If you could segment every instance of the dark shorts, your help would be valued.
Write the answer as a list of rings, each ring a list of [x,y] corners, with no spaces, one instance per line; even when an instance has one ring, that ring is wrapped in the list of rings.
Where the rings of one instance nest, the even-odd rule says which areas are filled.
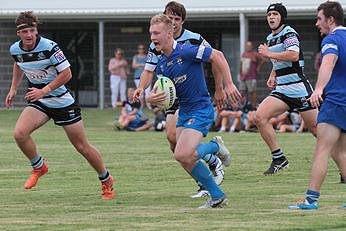
[[[81,109],[78,105],[74,103],[66,107],[62,108],[51,108],[46,106],[40,102],[39,101],[36,101],[28,103],[28,106],[33,107],[42,112],[46,114],[49,118],[53,119],[55,124],[61,126],[69,125],[77,122],[81,120]]]
[[[311,110],[315,109],[311,106],[310,101],[307,100],[310,96],[294,98],[289,97],[281,93],[275,92],[269,93],[271,94],[269,95],[279,99],[285,103],[290,107],[290,110],[294,110],[295,109],[299,111],[300,112],[309,111],[307,110]]]
[[[345,133],[346,131],[346,108],[345,106],[337,105],[333,103],[326,101],[324,101],[321,106],[318,115],[317,119],[317,123],[326,123],[331,124],[341,129],[341,132]]]

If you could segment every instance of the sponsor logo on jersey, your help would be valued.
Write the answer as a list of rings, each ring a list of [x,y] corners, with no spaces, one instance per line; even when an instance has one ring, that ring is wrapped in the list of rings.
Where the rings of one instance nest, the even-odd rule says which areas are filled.
[[[62,51],[61,50],[59,51],[53,55],[55,58],[59,63],[65,60],[66,60],[66,59]]]
[[[22,55],[18,55],[16,56],[18,61],[21,62],[23,62],[23,58]]]
[[[42,60],[46,59],[46,57],[43,52],[40,52],[38,55],[38,60]]]
[[[183,59],[180,57],[177,58],[177,63],[181,65],[182,63],[183,65]]]
[[[153,61],[153,55],[154,57],[153,53],[148,53],[146,58],[146,62],[150,62],[149,63]]]
[[[26,69],[25,74],[27,77],[28,78],[35,80],[44,80],[48,79],[47,74],[48,76],[48,72],[45,70],[27,70]]]
[[[177,84],[183,83],[187,78],[187,77],[188,76],[184,75],[182,76],[181,76],[174,78],[174,83]]]
[[[299,46],[299,42],[297,38],[298,37],[291,37],[287,38],[284,42],[285,46],[287,47],[294,46]]]

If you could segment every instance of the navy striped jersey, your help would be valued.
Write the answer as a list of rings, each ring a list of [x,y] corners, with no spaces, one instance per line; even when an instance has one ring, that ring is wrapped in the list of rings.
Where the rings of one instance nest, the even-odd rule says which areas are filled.
[[[276,77],[277,85],[273,92],[278,92],[283,94],[289,97],[296,98],[308,96],[312,93],[312,87],[306,79],[303,73],[304,63],[303,57],[303,53],[300,47],[300,41],[298,33],[290,26],[286,25],[278,34],[271,34],[267,36],[267,44],[271,52],[283,52],[288,50],[293,51],[299,52],[299,60],[295,62],[272,59],[271,60],[274,69],[276,73]]]
[[[202,63],[208,61],[213,49],[202,45],[180,44],[174,41],[172,53],[168,56],[162,54],[158,56],[158,60],[156,72],[158,76],[165,76],[171,79],[175,83],[176,91],[179,101],[180,111],[188,112],[194,109],[199,109],[211,104],[211,100],[208,91],[204,75],[203,67]]]
[[[192,32],[186,29],[184,29],[179,37],[175,39],[177,42],[182,44],[186,43],[194,45],[199,45],[210,46],[209,44],[200,34]],[[150,43],[149,49],[147,57],[145,66],[145,70],[151,71],[155,71],[155,70],[158,60],[157,56],[161,54],[161,52],[157,51],[155,47],[154,43]]]
[[[10,49],[10,53],[13,58],[22,71],[23,71],[29,82],[29,87],[42,88],[54,80],[60,72],[70,67],[70,64],[59,47],[57,43],[43,37],[38,36],[35,48],[31,50],[24,50],[22,47],[22,42],[18,41],[11,45]],[[60,108],[65,107],[73,103],[74,99],[65,86],[62,85],[43,98],[38,100],[47,106],[53,108]]]
[[[346,27],[338,27],[324,38],[321,44],[321,53],[322,57],[328,54],[335,54],[338,58],[333,70],[331,77],[324,90],[325,101],[329,101],[335,104],[339,105],[346,106]]]

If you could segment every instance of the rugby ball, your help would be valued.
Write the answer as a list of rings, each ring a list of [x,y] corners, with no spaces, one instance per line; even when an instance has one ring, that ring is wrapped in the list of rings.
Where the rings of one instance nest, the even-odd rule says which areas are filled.
[[[174,103],[176,98],[176,91],[175,86],[172,80],[167,77],[163,77],[163,76],[158,78],[153,87],[155,90],[156,88],[156,92],[165,92],[166,94],[166,99],[159,103],[157,103],[157,106],[161,109],[165,110],[168,109],[173,106]]]

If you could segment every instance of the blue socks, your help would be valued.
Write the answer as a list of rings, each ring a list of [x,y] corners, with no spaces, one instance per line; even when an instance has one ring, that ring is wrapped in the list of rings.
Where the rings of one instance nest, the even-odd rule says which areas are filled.
[[[216,158],[215,154],[206,154],[203,159],[208,165],[212,165],[212,164],[216,163]]]
[[[201,160],[198,160],[196,164],[193,169],[192,168],[191,174],[194,178],[195,179],[203,185],[210,194],[213,200],[214,199],[218,199],[225,195],[224,194],[216,183],[212,177],[211,173],[209,170]]]
[[[310,189],[308,189],[306,193],[306,199],[309,203],[310,204],[314,203],[314,202],[318,201],[320,194],[321,193]]]
[[[209,161],[213,162],[213,161],[209,155],[214,155],[219,149],[218,144],[214,142],[207,142],[205,143],[201,143],[197,146],[196,150],[198,154],[198,158],[200,159],[204,159],[207,163]]]

